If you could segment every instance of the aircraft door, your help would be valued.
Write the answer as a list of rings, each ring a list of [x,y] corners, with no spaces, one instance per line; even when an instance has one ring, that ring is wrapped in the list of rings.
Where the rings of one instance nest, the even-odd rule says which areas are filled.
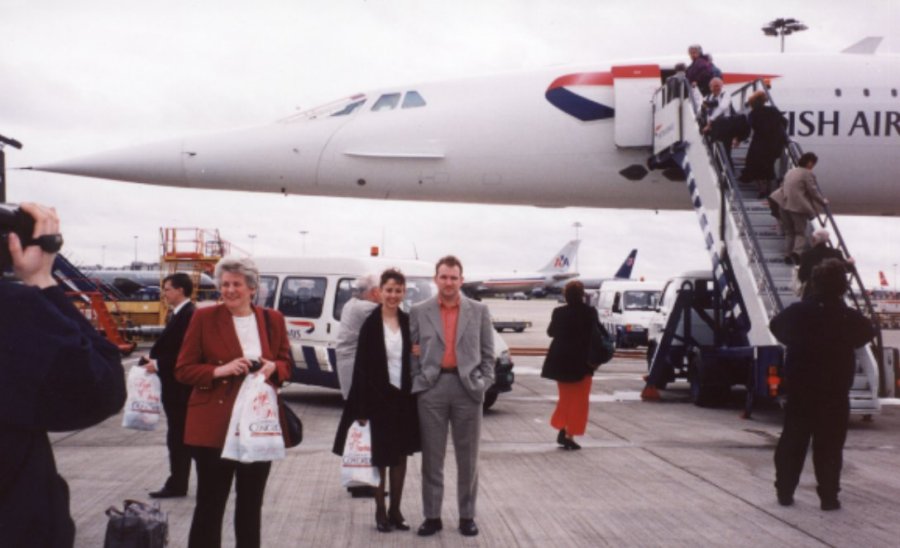
[[[658,65],[628,65],[611,67],[614,81],[615,111],[615,144],[620,147],[634,147],[651,146],[653,142],[653,118],[652,101],[654,92],[662,85],[660,69]]]

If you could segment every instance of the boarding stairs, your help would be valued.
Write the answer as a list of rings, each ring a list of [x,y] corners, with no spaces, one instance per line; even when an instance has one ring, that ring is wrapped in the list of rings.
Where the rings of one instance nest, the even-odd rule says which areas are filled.
[[[720,292],[719,298],[723,306],[724,320],[746,334],[746,341],[737,342],[752,347],[765,347],[779,344],[767,327],[771,318],[797,300],[792,283],[793,267],[784,262],[783,235],[765,199],[758,199],[755,185],[738,181],[747,147],[734,148],[730,163],[725,147],[704,137],[699,126],[700,98],[682,75],[670,78],[654,95],[654,134],[653,151],[656,162],[674,161],[681,167],[713,266],[713,274]],[[850,395],[851,413],[868,417],[879,412],[879,375],[882,350],[879,330],[873,343],[857,351],[857,373]],[[854,270],[847,302],[874,320],[873,309],[858,274]],[[820,227],[828,229],[846,258],[851,256],[828,207],[811,224],[811,230]],[[758,80],[745,85],[731,94],[732,105],[745,105],[747,96],[758,90],[764,90],[774,104],[765,83]],[[798,144],[788,141],[780,163],[780,174],[797,165],[802,152]]]

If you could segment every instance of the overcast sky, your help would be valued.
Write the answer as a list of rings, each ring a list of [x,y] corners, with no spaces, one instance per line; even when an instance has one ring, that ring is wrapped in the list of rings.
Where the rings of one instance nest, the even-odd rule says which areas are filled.
[[[679,55],[694,41],[714,53],[767,52],[778,50],[778,39],[764,37],[759,27],[777,17],[797,17],[811,28],[787,39],[788,52],[836,52],[869,35],[885,36],[880,52],[900,52],[900,3],[896,0],[829,1],[756,0],[752,2],[557,0],[272,0],[240,1],[3,0],[0,15],[0,133],[24,142],[24,150],[7,149],[7,166],[31,165],[156,140],[267,123],[301,108],[309,108],[349,94],[383,86],[567,64],[585,64],[650,55]],[[576,234],[572,223],[582,223],[581,272],[593,275],[611,274],[633,246],[640,249],[634,275],[661,280],[685,269],[709,267],[694,213],[567,208],[563,209],[372,201],[172,189],[32,172],[9,171],[7,201],[37,201],[56,205],[63,219],[67,255],[83,264],[121,265],[134,259],[136,237],[139,260],[157,261],[160,226],[219,228],[225,238],[258,254],[301,254],[304,240],[308,255],[360,255],[383,243],[387,256],[432,260],[448,252],[459,254],[470,271],[535,270]],[[891,278],[900,259],[900,220],[844,217],[839,222],[869,286],[880,269]]]

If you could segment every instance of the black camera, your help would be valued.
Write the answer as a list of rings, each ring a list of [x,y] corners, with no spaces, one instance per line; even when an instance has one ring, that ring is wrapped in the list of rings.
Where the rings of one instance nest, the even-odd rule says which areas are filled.
[[[0,203],[0,271],[6,270],[11,266],[12,262],[11,256],[9,251],[8,236],[11,232],[17,234],[23,246],[32,245],[35,243],[31,237],[33,233],[35,223],[33,218],[14,204],[4,204]]]
[[[711,99],[704,101],[704,105],[707,109],[711,111],[716,109],[718,107],[719,103],[720,102],[716,99]]]
[[[250,373],[254,373],[260,370],[262,366],[262,362],[259,360],[250,360],[250,364],[249,371]]]

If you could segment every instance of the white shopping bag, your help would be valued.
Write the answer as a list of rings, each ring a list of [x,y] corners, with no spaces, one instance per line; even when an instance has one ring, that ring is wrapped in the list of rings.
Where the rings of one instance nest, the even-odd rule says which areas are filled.
[[[343,452],[341,468],[341,480],[344,487],[372,486],[377,487],[380,483],[380,476],[378,468],[372,465],[371,440],[371,434],[368,421],[364,427],[354,420],[348,431]]]
[[[126,428],[140,430],[154,430],[160,419],[161,405],[161,384],[157,374],[148,372],[144,367],[134,366],[129,370],[127,381],[127,398],[124,410],[122,426]]]
[[[222,454],[222,458],[248,463],[283,459],[285,455],[284,441],[279,419],[278,405],[276,393],[261,374],[251,374],[244,381],[235,402]]]

